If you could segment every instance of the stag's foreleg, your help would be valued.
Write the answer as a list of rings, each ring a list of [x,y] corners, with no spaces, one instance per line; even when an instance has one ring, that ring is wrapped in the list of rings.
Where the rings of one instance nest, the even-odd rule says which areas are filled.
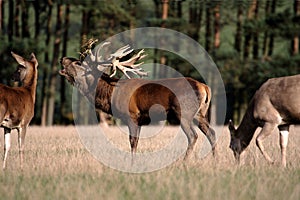
[[[4,147],[4,154],[3,165],[3,169],[7,168],[6,167],[6,163],[8,155],[11,145],[11,129],[7,128],[4,128],[4,142],[5,140]]]
[[[21,169],[23,168],[24,154],[24,146],[25,142],[26,128],[21,128],[19,129],[18,130],[18,141],[19,151],[20,163]]]
[[[136,153],[137,149],[138,142],[140,133],[141,126],[140,126],[132,121],[130,121],[129,123],[128,121],[129,135],[129,140],[131,148],[131,154]]]
[[[190,156],[191,152],[192,152],[198,137],[197,133],[196,132],[193,128],[192,126],[192,122],[191,121],[186,119],[182,119],[181,122],[181,127],[186,135],[188,140],[188,147],[185,155],[184,160],[187,160]]]
[[[281,153],[281,162],[283,167],[286,167],[286,154],[288,141],[289,131],[289,126],[281,126],[279,127],[280,135],[280,139],[279,143],[280,141]]]
[[[266,152],[262,143],[264,139],[268,136],[277,128],[277,124],[275,123],[266,122],[262,128],[256,139],[256,144],[267,161],[271,163],[275,163],[274,162]]]

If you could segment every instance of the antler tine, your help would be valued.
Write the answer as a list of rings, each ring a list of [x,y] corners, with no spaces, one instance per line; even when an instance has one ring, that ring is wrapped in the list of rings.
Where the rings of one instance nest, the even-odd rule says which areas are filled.
[[[83,51],[81,52],[80,53],[80,59],[83,60],[88,56],[90,55],[90,59],[93,61],[95,61],[95,57],[92,52],[91,50],[94,44],[98,42],[98,39],[90,38],[92,39],[89,39],[86,43],[85,42],[82,46]]]
[[[129,54],[134,50],[128,45],[125,46],[120,48],[114,53],[110,55],[112,56],[110,57],[117,59],[119,59]]]
[[[133,64],[136,62],[142,59],[148,55],[146,54],[142,54],[145,52],[143,48],[141,51],[140,51],[131,58],[130,59],[126,61],[120,62],[121,65],[133,68],[135,68],[143,64],[144,62],[136,64]]]
[[[110,45],[110,42],[105,42],[103,43],[98,47],[96,53],[95,51],[96,62],[104,62],[102,61],[102,57],[100,53],[100,52],[105,46]]]
[[[148,76],[148,72],[143,71],[143,69],[141,68],[135,69],[123,67],[122,66],[120,67],[119,65],[118,70],[119,68],[128,79],[132,79],[131,78],[127,73],[127,72],[131,72],[140,77]],[[109,76],[111,77],[115,76],[116,72],[115,68],[113,71],[113,72],[114,73]]]

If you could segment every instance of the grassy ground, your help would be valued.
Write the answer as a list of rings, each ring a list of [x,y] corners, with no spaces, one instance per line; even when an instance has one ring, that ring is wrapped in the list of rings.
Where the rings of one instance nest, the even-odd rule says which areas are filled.
[[[69,127],[51,127],[47,128],[35,127],[30,127],[26,139],[26,148],[24,169],[20,170],[18,154],[16,132],[12,138],[12,148],[9,156],[7,169],[0,172],[0,199],[7,199],[138,199],[289,199],[300,199],[300,138],[296,132],[300,132],[300,128],[292,128],[288,148],[288,169],[282,169],[279,164],[280,158],[280,153],[277,134],[273,134],[265,142],[266,150],[278,161],[273,165],[267,164],[260,154],[253,141],[242,157],[242,166],[235,165],[232,153],[229,149],[229,134],[225,128],[219,139],[217,159],[210,154],[203,159],[193,158],[184,164],[181,158],[170,166],[158,171],[149,173],[135,174],[120,172],[103,165],[87,152],[81,142],[74,127]],[[129,150],[128,136],[120,134],[117,129],[109,135],[111,140]],[[143,150],[147,139],[139,144],[139,149]],[[205,139],[200,134],[198,144]],[[0,141],[3,148],[3,136]],[[155,139],[151,145],[155,146]],[[222,132],[221,127],[217,131]]]

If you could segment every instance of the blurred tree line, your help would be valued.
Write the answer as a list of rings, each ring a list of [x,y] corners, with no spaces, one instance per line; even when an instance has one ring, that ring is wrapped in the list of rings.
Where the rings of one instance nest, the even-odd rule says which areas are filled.
[[[250,99],[258,87],[268,78],[289,75],[298,74],[300,61],[299,48],[300,22],[300,0],[232,0],[226,1],[192,0],[83,0],[66,1],[60,0],[0,0],[0,83],[11,84],[10,77],[16,65],[9,52],[14,51],[25,56],[33,52],[37,55],[39,63],[39,75],[34,123],[43,125],[62,124],[72,123],[72,87],[57,74],[60,68],[59,59],[63,56],[79,57],[80,48],[91,37],[98,38],[100,42],[113,35],[132,28],[153,26],[169,28],[186,34],[200,43],[211,56],[218,67],[225,84],[227,96],[227,114],[226,119],[233,118],[237,121],[241,118]],[[155,51],[150,58],[155,63],[159,63],[171,66],[186,76],[191,76],[197,79],[201,79],[190,64],[166,52]],[[154,68],[153,75],[167,73],[160,69]],[[82,109],[82,116],[88,110]]]

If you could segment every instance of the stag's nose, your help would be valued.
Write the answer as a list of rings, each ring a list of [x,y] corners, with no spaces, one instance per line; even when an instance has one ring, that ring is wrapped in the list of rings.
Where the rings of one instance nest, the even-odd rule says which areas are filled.
[[[64,58],[62,57],[60,60],[60,64],[62,64]]]

